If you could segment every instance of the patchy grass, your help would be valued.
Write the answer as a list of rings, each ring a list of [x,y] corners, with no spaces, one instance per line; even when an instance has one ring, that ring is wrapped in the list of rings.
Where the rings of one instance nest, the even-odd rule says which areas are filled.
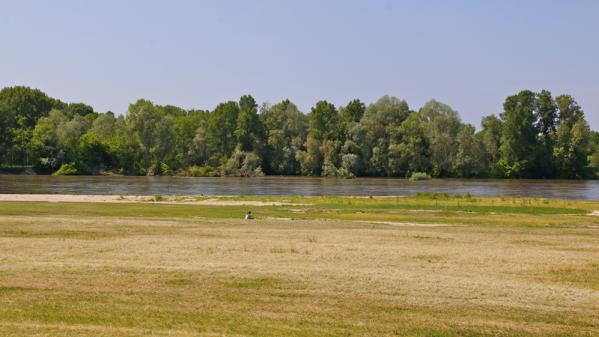
[[[579,265],[552,269],[550,273],[554,280],[572,285],[593,289],[599,291],[599,263],[592,263],[587,265]]]
[[[256,220],[242,221],[248,206],[218,206],[148,203],[0,203],[0,336],[461,336],[599,336],[599,218],[585,215],[599,207],[596,202],[487,198],[468,196],[421,195],[410,198],[385,198],[291,197],[282,199],[307,206],[270,206],[252,207]],[[257,200],[282,201],[278,198],[253,198]]]

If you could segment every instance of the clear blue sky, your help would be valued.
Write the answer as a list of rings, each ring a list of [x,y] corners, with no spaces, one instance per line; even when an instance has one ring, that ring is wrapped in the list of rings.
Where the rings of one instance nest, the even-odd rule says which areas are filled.
[[[217,103],[250,93],[260,102],[276,102],[288,97],[306,112],[317,100],[326,99],[338,105],[357,97],[368,103],[387,93],[406,99],[414,110],[431,98],[437,98],[458,110],[465,121],[479,125],[481,116],[501,112],[501,105],[506,96],[525,88],[536,90],[547,88],[555,94],[569,93],[577,99],[594,129],[599,129],[599,1],[541,1],[525,0],[479,1],[324,1],[125,1],[20,1],[0,0],[0,86],[25,85],[39,88],[66,101],[85,101],[99,111],[125,112],[129,103],[144,97],[160,104],[172,104],[188,108],[212,109]]]

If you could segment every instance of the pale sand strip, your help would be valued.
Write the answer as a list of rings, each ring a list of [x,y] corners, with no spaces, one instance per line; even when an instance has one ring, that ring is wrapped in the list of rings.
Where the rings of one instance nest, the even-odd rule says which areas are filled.
[[[140,196],[98,195],[76,195],[54,194],[0,194],[0,202],[82,202],[99,203],[146,202],[172,204],[188,204],[218,206],[304,206],[309,204],[292,203],[283,201],[262,201],[240,200],[223,200],[216,198],[198,200],[192,197],[180,197],[164,196],[157,200],[152,196]]]

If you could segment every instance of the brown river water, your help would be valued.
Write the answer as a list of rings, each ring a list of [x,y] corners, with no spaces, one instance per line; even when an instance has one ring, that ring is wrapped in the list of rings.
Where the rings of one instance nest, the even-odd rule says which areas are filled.
[[[507,196],[575,199],[592,199],[599,200],[599,180],[507,180],[485,179],[436,179],[425,181],[412,182],[406,179],[368,178],[345,179],[308,177],[216,178],[172,177],[132,177],[110,176],[68,176],[58,177],[50,176],[0,175],[0,194],[80,194],[103,195],[194,195],[217,196],[248,196],[271,195],[309,196],[328,195],[351,196],[402,196],[413,195],[419,192],[436,192],[454,194],[468,194],[486,196]]]

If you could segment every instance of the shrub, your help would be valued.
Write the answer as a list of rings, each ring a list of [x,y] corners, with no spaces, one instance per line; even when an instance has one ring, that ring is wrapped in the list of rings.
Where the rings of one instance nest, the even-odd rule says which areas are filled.
[[[255,177],[261,177],[265,176],[265,175],[261,167],[260,166],[255,169],[254,169],[253,173]]]
[[[348,179],[352,179],[355,178],[355,175],[351,172],[345,168],[341,168],[337,170],[337,176],[340,177]]]
[[[353,175],[354,173],[358,172],[359,164],[359,157],[355,154],[346,154],[342,156],[342,160],[341,167]]]
[[[237,146],[235,150],[229,159],[225,163],[222,168],[223,175],[230,176],[250,177],[263,175],[261,167],[261,159],[256,153],[252,152],[248,152],[242,151],[240,146]]]
[[[246,152],[240,169],[238,174],[241,176],[256,176],[256,172],[259,174],[263,172],[260,165],[261,163],[260,157],[256,153],[252,152]]]
[[[187,168],[186,175],[196,177],[202,176],[200,175],[201,169],[201,167],[196,165],[194,165]]]
[[[171,169],[170,168],[166,163],[162,162],[160,164],[160,174],[163,175],[171,175],[172,173]]]
[[[428,174],[424,172],[413,172],[409,179],[412,181],[417,181],[430,180],[431,178],[432,177]]]
[[[186,172],[186,175],[196,177],[215,177],[220,176],[218,170],[212,167],[207,165],[201,166],[193,165],[188,168]]]
[[[72,175],[77,175],[78,171],[74,163],[65,163],[55,172],[51,175],[57,176]]]
[[[338,173],[337,169],[333,163],[329,161],[325,161],[322,168],[322,176],[327,177],[336,177]]]

